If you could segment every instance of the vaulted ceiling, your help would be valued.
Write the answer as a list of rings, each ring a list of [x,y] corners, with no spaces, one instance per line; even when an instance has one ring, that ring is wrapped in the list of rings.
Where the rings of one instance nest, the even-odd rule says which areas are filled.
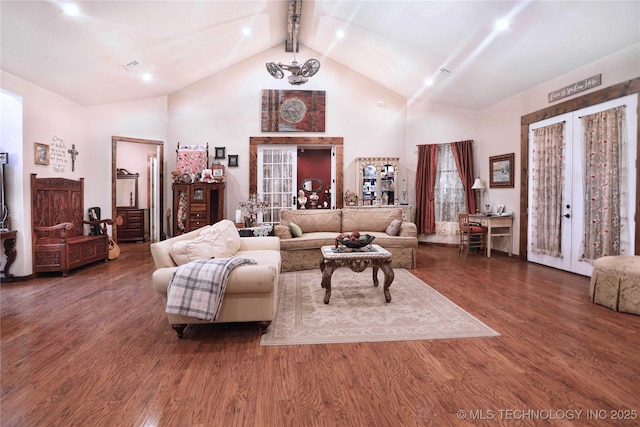
[[[640,43],[640,1],[354,1],[303,0],[300,21],[300,42],[303,47],[317,52],[320,60],[330,58],[405,97],[472,109],[480,109],[619,50]],[[1,66],[3,70],[86,106],[97,105],[168,94],[270,48],[283,48],[287,36],[288,1],[77,1],[81,13],[73,18],[62,12],[62,1],[8,1],[0,2],[1,28]],[[499,33],[493,24],[501,18],[510,18],[510,27]],[[138,77],[142,71],[152,73],[153,81],[142,83]],[[433,79],[433,86],[425,86],[425,79]],[[263,66],[255,73],[267,73]],[[335,36],[339,30],[345,35],[341,38]],[[322,70],[313,79],[322,79]],[[248,35],[243,34],[244,28],[251,28]]]

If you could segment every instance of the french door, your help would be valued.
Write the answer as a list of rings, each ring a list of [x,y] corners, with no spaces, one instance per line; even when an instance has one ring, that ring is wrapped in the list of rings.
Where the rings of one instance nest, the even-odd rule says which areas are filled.
[[[620,193],[621,210],[626,213],[621,216],[621,229],[620,254],[633,254],[635,227],[634,217],[636,186],[637,126],[637,94],[621,98],[531,124],[529,128],[529,211],[527,256],[530,261],[588,276],[593,272],[591,262],[583,259],[585,236],[589,227],[585,227],[585,162],[587,158],[583,141],[584,128],[580,118],[625,105],[624,134],[620,139],[627,142],[622,150],[621,169],[625,171],[621,176],[625,183],[620,186],[627,190]]]
[[[257,153],[258,157],[257,168],[257,194],[260,199],[270,204],[264,213],[263,222],[274,224],[280,222],[280,210],[284,208],[295,208],[297,165],[297,147],[289,145],[259,145]]]

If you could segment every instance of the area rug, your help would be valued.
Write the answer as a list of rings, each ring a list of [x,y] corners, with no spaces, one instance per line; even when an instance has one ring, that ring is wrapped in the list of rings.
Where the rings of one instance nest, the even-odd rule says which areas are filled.
[[[384,280],[383,273],[379,271],[380,285],[374,288],[371,268],[357,274],[346,267],[335,270],[332,279],[332,294],[329,304],[323,304],[324,291],[321,287],[321,272],[316,270],[282,273],[279,284],[279,299],[276,317],[261,340],[261,345],[286,345],[424,340],[499,336],[499,334],[406,270],[395,269],[395,278],[390,288],[392,300],[389,304],[385,302],[382,290]]]

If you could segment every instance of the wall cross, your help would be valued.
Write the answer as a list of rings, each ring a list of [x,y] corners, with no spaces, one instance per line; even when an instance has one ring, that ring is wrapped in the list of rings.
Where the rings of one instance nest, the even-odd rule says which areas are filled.
[[[72,144],[72,148],[68,150],[68,152],[71,156],[72,162],[72,171],[75,171],[75,162],[76,158],[79,153],[76,149],[75,146],[75,144]]]

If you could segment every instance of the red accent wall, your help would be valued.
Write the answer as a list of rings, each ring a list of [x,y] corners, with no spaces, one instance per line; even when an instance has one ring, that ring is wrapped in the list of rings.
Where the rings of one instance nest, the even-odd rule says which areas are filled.
[[[325,198],[324,190],[331,189],[331,150],[323,149],[306,149],[303,151],[298,149],[297,174],[298,191],[300,189],[303,181],[308,178],[319,178],[324,184],[323,190],[317,194],[321,197],[318,202],[318,206],[322,206]],[[306,208],[310,207],[309,201]],[[331,201],[327,200],[329,206]]]

